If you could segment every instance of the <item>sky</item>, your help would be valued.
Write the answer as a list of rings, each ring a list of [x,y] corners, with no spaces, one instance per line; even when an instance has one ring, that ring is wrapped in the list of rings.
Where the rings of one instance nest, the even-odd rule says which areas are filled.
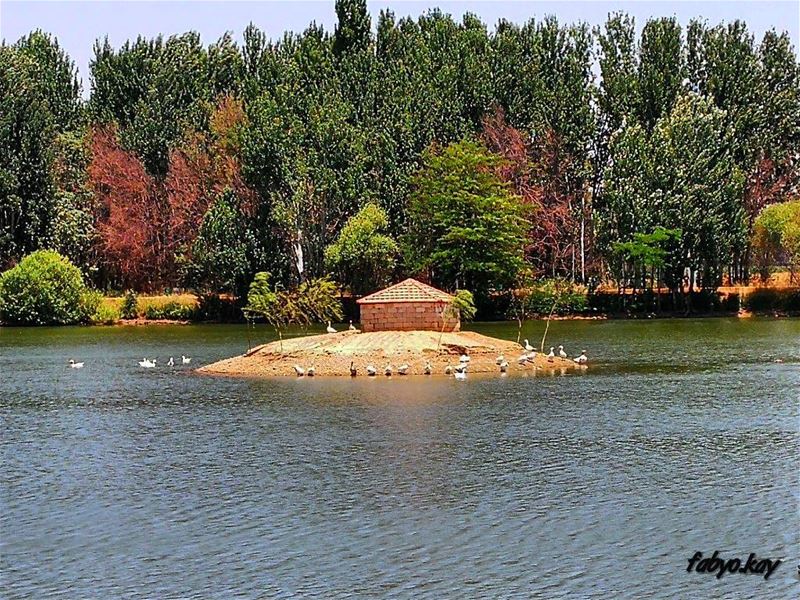
[[[229,2],[200,0],[170,1],[40,1],[0,0],[0,37],[9,44],[37,28],[55,35],[61,45],[75,62],[83,83],[84,96],[88,96],[89,68],[94,42],[107,36],[115,49],[127,40],[142,35],[149,38],[161,34],[167,36],[192,30],[200,33],[204,44],[212,43],[228,30],[240,41],[244,29],[251,21],[273,38],[279,38],[286,30],[302,32],[313,20],[332,32],[336,21],[333,1],[233,1]],[[622,10],[634,17],[639,29],[649,17],[676,16],[683,26],[694,18],[703,18],[711,24],[742,19],[758,41],[770,29],[789,32],[796,52],[800,46],[800,2],[777,0],[749,1],[726,0],[716,1],[579,1],[410,1],[385,0],[367,2],[374,26],[381,9],[390,8],[397,17],[410,16],[415,17],[435,6],[459,19],[466,11],[476,14],[492,29],[500,18],[519,23],[552,14],[565,23],[584,21],[592,25],[602,25],[610,12]]]

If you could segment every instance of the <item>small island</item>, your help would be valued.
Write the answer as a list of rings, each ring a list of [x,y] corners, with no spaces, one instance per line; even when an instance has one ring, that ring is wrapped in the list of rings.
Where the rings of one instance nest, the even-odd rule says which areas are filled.
[[[533,354],[515,342],[497,339],[474,332],[461,332],[458,311],[447,310],[454,298],[448,294],[414,279],[408,279],[359,300],[363,331],[354,330],[275,341],[255,348],[243,355],[220,361],[198,369],[200,373],[234,376],[296,376],[294,366],[298,365],[305,370],[312,366],[317,376],[351,376],[351,365],[356,371],[356,376],[367,375],[367,367],[372,365],[381,377],[389,366],[395,376],[400,365],[408,365],[405,375],[423,375],[428,363],[432,375],[446,375],[448,366],[452,369],[459,365],[463,356],[469,357],[467,370],[471,373],[501,372],[497,360],[509,362],[507,372],[533,372],[538,369],[569,369],[579,367],[574,361],[556,356],[550,357],[540,352]],[[528,360],[519,360],[526,354]]]

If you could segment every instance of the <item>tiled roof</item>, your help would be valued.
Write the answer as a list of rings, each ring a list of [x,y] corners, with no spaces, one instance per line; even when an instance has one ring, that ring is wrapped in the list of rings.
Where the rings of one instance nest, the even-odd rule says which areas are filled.
[[[442,291],[411,278],[409,278],[399,283],[364,297],[357,301],[358,304],[388,303],[407,302],[445,302],[449,303],[454,297]]]

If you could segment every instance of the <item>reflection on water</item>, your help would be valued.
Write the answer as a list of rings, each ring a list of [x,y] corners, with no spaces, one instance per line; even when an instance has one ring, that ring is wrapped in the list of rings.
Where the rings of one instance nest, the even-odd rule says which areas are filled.
[[[193,366],[243,351],[244,329],[233,326],[136,328],[0,329],[0,413],[3,425],[0,484],[0,588],[7,597],[125,598],[346,596],[367,597],[796,597],[798,557],[798,384],[800,380],[800,320],[714,320],[645,322],[556,322],[548,338],[572,351],[587,349],[594,365],[582,375],[445,379],[234,380],[194,376],[184,368],[143,370],[135,363],[143,356],[193,355]],[[736,559],[750,554],[787,560],[767,582],[757,576],[731,575],[722,580],[686,571],[687,559],[697,550]],[[480,332],[516,339],[515,326],[480,324]],[[87,361],[82,371],[66,368],[68,358]],[[544,326],[529,323],[524,334],[535,339]]]

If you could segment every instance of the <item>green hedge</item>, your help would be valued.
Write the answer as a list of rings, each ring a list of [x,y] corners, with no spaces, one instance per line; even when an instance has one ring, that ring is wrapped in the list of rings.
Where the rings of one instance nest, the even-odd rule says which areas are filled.
[[[754,312],[800,313],[800,290],[782,290],[760,289],[747,295],[743,301],[743,305],[748,311]]]
[[[524,303],[524,311],[527,316],[537,315],[542,316],[549,315],[555,306],[554,314],[561,315],[580,314],[586,312],[589,306],[587,288],[567,281],[550,279],[541,281],[524,291],[518,292],[517,298]],[[516,318],[515,312],[517,303],[513,301],[508,310],[508,318]]]
[[[176,302],[169,302],[161,306],[157,306],[149,305],[145,310],[145,318],[153,320],[176,320],[181,321],[196,320],[197,308]]]

